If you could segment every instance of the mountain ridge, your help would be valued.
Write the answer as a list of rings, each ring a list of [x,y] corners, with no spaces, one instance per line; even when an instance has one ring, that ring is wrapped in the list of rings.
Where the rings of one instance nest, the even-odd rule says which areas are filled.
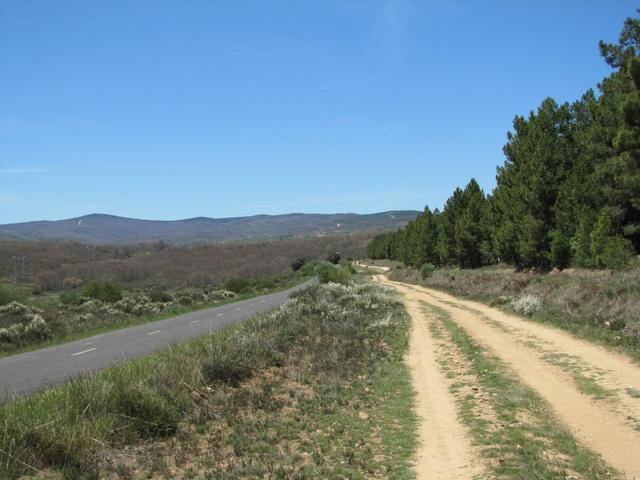
[[[11,240],[26,240],[75,241],[92,244],[125,244],[161,241],[176,244],[216,241],[249,240],[299,236],[312,236],[370,231],[394,230],[403,226],[420,212],[411,210],[393,210],[369,214],[345,213],[326,214],[297,212],[273,215],[263,214],[250,216],[217,218],[203,216],[174,220],[154,220],[133,218],[101,213],[96,213],[59,220],[41,220],[0,225],[0,239]]]

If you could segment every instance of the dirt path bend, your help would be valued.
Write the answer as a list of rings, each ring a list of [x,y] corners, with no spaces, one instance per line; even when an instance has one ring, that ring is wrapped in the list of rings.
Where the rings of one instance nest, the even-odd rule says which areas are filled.
[[[640,410],[640,399],[631,397],[623,387],[633,386],[640,387],[640,368],[627,359],[603,348],[575,338],[554,328],[536,324],[479,303],[463,300],[438,291],[390,280],[378,275],[378,280],[394,287],[404,295],[409,305],[421,302],[437,306],[447,311],[451,318],[479,343],[489,349],[515,372],[525,384],[537,391],[550,405],[558,419],[568,427],[576,438],[587,447],[600,454],[605,461],[631,479],[640,479],[640,432],[633,416]],[[538,341],[548,347],[552,346],[555,351],[578,357],[587,364],[599,369],[602,382],[620,387],[614,393],[614,399],[599,400],[580,391],[571,372],[545,360],[541,351],[532,347]]]
[[[415,409],[419,419],[419,445],[416,457],[415,471],[418,479],[433,480],[464,480],[473,478],[482,472],[481,462],[472,449],[466,428],[458,421],[455,400],[449,389],[450,382],[437,364],[435,343],[431,335],[428,321],[419,302],[411,295],[406,295],[405,300],[407,309],[412,321],[409,350],[407,360],[416,393],[416,404]]]

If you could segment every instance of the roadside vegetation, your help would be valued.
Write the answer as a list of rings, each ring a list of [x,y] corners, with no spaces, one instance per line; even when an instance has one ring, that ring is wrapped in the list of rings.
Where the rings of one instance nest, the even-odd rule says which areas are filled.
[[[68,290],[64,292],[34,295],[23,287],[16,287],[10,284],[0,284],[4,304],[0,304],[0,355],[13,353],[84,337],[114,329],[157,320],[193,311],[272,292],[293,286],[307,278],[304,272],[292,274],[277,275],[256,279],[232,278],[219,285],[170,289],[159,288],[125,289],[115,282],[89,282],[86,286]]]
[[[307,288],[274,312],[150,356],[125,363],[6,405],[0,409],[0,478],[45,475],[63,478],[264,478],[412,478],[410,460],[414,447],[415,418],[412,410],[413,392],[403,358],[407,345],[408,318],[396,294],[380,285],[350,282],[344,285],[331,282]]]
[[[508,266],[494,266],[475,269],[439,268],[426,278],[416,269],[395,265],[389,272],[388,277],[393,280],[418,284],[426,287],[438,289],[459,297],[481,301],[509,312],[565,329],[584,339],[598,342],[622,350],[640,362],[640,267],[617,272],[581,269],[567,269],[544,274],[516,271]]]

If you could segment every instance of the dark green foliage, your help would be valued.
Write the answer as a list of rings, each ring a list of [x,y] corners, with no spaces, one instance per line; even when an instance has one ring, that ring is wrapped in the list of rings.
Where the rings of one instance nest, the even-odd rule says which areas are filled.
[[[291,267],[294,272],[298,271],[305,265],[306,261],[307,260],[303,258],[299,258],[292,262]]]
[[[344,284],[349,284],[353,278],[351,271],[347,268],[336,266],[327,262],[319,262],[315,268],[315,275],[317,275],[320,283],[331,283],[329,282]]]
[[[227,280],[224,284],[225,289],[233,292],[238,294],[242,293],[246,293],[248,291],[252,288],[252,281],[247,278],[242,278],[234,278]]]
[[[111,303],[116,302],[122,299],[122,289],[120,285],[110,282],[98,282],[92,281],[81,291],[84,296]]]
[[[475,268],[495,262],[502,262],[525,268],[546,269],[552,267],[564,268],[570,265],[600,268],[624,268],[640,248],[640,18],[627,18],[617,44],[600,43],[601,54],[615,71],[599,84],[600,96],[589,90],[576,102],[559,105],[551,98],[545,99],[536,111],[526,116],[516,116],[504,147],[505,161],[497,170],[497,186],[487,198],[474,179],[462,190],[458,187],[446,202],[442,212],[426,210],[403,229],[378,235],[368,245],[367,253],[372,258],[396,259],[410,266],[419,267],[428,262],[438,265],[455,265],[465,268]]]
[[[563,232],[557,230],[551,233],[550,256],[551,265],[561,269],[566,267],[570,264],[571,254],[571,245],[569,240]]]
[[[331,263],[334,264],[339,264],[341,257],[340,253],[336,252],[335,253],[328,255],[326,260]]]
[[[423,264],[420,270],[422,278],[425,279],[431,276],[433,273],[435,269],[434,265],[430,263],[427,263]]]
[[[159,287],[154,287],[148,294],[150,299],[155,302],[161,302],[165,303],[173,301],[173,296],[165,290]]]
[[[620,269],[628,265],[633,257],[634,253],[633,247],[631,243],[628,239],[618,236],[612,236],[607,238],[603,247],[599,255],[600,266],[604,268],[615,269]]]
[[[28,288],[2,283],[4,284],[0,284],[0,305],[4,305],[12,302],[13,301],[23,302],[27,296],[29,296],[31,292]]]
[[[61,304],[66,305],[77,305],[82,302],[82,298],[80,294],[76,292],[64,292],[59,295],[59,300]]]

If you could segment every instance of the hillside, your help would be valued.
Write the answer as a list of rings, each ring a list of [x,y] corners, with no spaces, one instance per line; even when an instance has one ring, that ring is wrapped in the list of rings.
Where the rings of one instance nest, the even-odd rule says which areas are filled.
[[[279,215],[260,215],[245,217],[219,218],[199,217],[181,220],[165,221],[136,219],[103,214],[93,214],[80,217],[54,221],[38,221],[0,225],[0,239],[73,241],[92,244],[126,244],[161,240],[175,244],[208,241],[223,241],[350,233],[363,231],[394,230],[403,226],[417,215],[418,211],[389,211],[371,214],[342,213],[334,214],[311,214],[295,213]]]

